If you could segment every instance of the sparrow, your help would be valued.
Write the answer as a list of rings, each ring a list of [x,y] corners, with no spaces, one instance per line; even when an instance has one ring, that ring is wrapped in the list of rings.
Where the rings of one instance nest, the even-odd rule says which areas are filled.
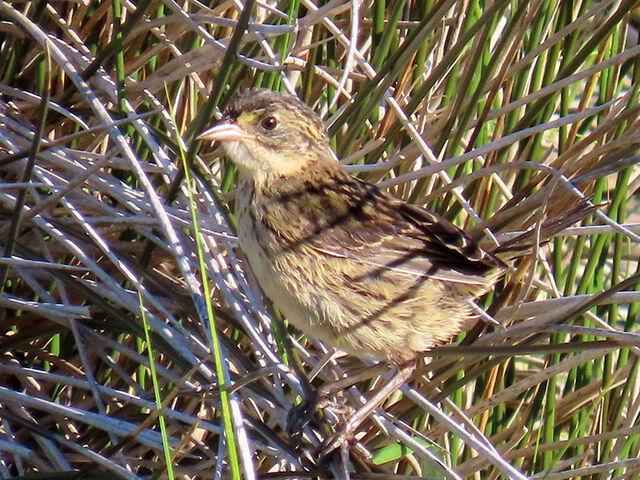
[[[421,353],[450,340],[477,317],[472,301],[492,288],[506,267],[501,260],[483,249],[460,229],[447,220],[427,210],[386,193],[375,186],[352,176],[342,168],[332,151],[326,130],[321,119],[311,108],[294,96],[265,89],[249,89],[241,92],[230,100],[221,121],[199,135],[198,140],[220,143],[238,171],[235,213],[239,245],[262,289],[294,326],[303,332],[356,357],[382,361],[398,366],[411,362]]]

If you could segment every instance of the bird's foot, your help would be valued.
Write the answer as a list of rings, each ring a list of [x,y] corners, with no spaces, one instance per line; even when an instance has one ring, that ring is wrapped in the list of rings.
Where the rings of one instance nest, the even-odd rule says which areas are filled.
[[[348,440],[355,433],[358,428],[367,418],[389,395],[402,386],[410,377],[415,370],[415,362],[411,361],[401,365],[399,369],[393,377],[377,392],[370,398],[357,410],[353,414],[349,415],[348,420],[330,437],[323,443],[319,458],[324,459]]]
[[[342,418],[348,418],[353,412],[353,408],[343,403],[339,402],[331,395],[320,394],[315,390],[309,395],[299,404],[291,408],[287,414],[285,431],[290,436],[294,437],[300,435],[304,429],[311,421],[315,413],[322,410],[329,409],[335,415]]]
[[[323,463],[334,451],[341,447],[344,443],[348,441],[353,434],[353,430],[352,432],[348,425],[340,428],[332,435],[324,441],[320,447],[318,455],[319,463]]]

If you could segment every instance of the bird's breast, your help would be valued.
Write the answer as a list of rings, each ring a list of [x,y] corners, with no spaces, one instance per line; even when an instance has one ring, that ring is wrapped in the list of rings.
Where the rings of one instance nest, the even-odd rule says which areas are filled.
[[[288,216],[287,204],[275,205],[271,202],[263,202],[259,195],[253,189],[250,194],[238,194],[236,202],[236,215],[239,243],[253,273],[265,293],[297,328],[332,345],[336,345],[336,331],[323,308],[317,306],[329,304],[330,290],[323,280],[323,275],[317,275],[316,271],[322,263],[303,240],[311,227],[304,219]]]

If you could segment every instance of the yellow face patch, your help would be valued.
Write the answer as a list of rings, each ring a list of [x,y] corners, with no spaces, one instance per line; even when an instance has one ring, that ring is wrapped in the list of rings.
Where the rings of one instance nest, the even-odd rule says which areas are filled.
[[[257,111],[244,112],[238,117],[237,122],[240,127],[246,126],[252,126],[256,124],[263,110]]]

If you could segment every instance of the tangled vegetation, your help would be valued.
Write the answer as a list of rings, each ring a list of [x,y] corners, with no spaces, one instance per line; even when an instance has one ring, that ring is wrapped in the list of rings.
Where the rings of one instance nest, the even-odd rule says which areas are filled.
[[[632,13],[638,1],[511,1],[415,0],[243,2],[98,1],[0,2],[0,230],[1,263],[0,478],[51,478],[261,478],[632,479],[640,474],[640,445],[637,313],[639,304],[638,143],[638,34]],[[452,345],[431,351],[411,383],[392,396],[360,428],[354,440],[325,462],[318,462],[316,451],[345,413],[332,407],[315,415],[302,436],[290,437],[284,430],[288,410],[301,399],[305,375],[315,386],[360,375],[363,362],[335,354],[286,325],[244,270],[233,232],[234,169],[220,149],[206,150],[194,139],[235,91],[254,86],[294,92],[323,116],[340,160],[352,173],[453,220],[489,248],[531,228],[534,241],[540,228],[583,200],[597,206],[593,213],[520,259],[497,289],[479,303],[490,315]],[[356,406],[390,375],[382,367],[337,396],[336,402]]]

